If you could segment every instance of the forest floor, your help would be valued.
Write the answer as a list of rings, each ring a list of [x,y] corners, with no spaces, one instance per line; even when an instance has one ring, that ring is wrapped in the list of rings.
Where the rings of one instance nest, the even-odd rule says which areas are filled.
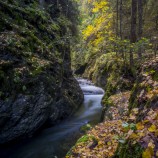
[[[80,138],[76,144],[67,155],[66,158],[108,158],[112,157],[119,158],[154,158],[158,157],[158,108],[153,106],[136,107],[129,111],[129,100],[132,92],[128,91],[113,95],[109,98],[113,105],[109,107],[107,112],[106,112],[104,121],[93,128],[87,132],[87,134]],[[149,100],[153,99],[158,96],[158,82],[152,80],[150,73],[143,73],[142,75],[144,78],[141,84],[142,88],[145,85],[150,85],[150,90],[146,95],[143,89],[140,93],[139,98]],[[153,65],[157,67],[158,63],[158,58],[151,61],[144,63],[143,68]]]

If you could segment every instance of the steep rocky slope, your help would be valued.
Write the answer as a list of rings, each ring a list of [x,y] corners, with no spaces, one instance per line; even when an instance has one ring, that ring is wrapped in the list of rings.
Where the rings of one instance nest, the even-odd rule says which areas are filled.
[[[130,100],[130,107],[131,109],[135,107],[143,108],[146,107],[156,107],[158,104],[158,58],[156,58],[149,61],[147,61],[142,65],[140,70],[140,74],[132,90],[132,94]]]
[[[66,32],[69,21],[59,10],[54,3],[49,10],[52,11],[47,13],[45,9],[41,9],[37,0],[33,1],[16,1],[8,0],[4,1],[0,0],[0,79],[0,144],[4,143],[31,135],[46,123],[53,124],[60,120],[65,118],[72,114],[79,106],[83,100],[83,94],[77,82],[72,75],[70,64],[70,52],[69,43],[66,39]]]

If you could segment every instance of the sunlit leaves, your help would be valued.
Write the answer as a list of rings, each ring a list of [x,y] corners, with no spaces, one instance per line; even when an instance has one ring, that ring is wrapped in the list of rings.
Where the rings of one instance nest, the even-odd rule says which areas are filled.
[[[71,152],[75,154],[74,155],[72,154],[71,158],[72,157],[75,157],[76,153],[77,155],[78,153],[79,157],[91,157],[95,155],[95,156],[100,157],[109,157],[113,156],[117,148],[119,143],[125,143],[125,139],[124,138],[119,136],[122,132],[121,130],[122,126],[122,124],[121,120],[116,120],[118,121],[108,121],[104,123],[102,123],[97,126],[90,131],[88,133],[89,136],[93,136],[95,138],[92,140],[93,139],[89,139],[86,143],[86,144],[81,143],[77,144],[73,150]]]
[[[152,158],[152,156],[149,148],[148,148],[143,152],[142,157],[143,158]]]
[[[136,124],[136,126],[137,130],[141,130],[144,129],[144,125],[140,122]]]
[[[104,1],[100,1],[100,2],[95,1],[93,4],[94,8],[93,7],[92,12],[96,13],[100,11],[100,10],[104,11],[108,9],[108,5],[107,7],[108,2]]]
[[[112,19],[113,15],[111,11],[108,3],[109,3],[108,1],[98,0],[89,0],[90,10],[90,14],[91,18],[90,19],[83,22],[83,26],[84,25],[82,33],[83,33],[83,39],[86,40],[89,47],[93,47],[95,51],[95,48],[100,48],[107,44],[109,42],[106,42],[110,36],[112,31],[111,29],[112,23]]]
[[[83,31],[84,39],[85,39],[91,35],[94,30],[94,27],[92,25],[88,25],[86,29],[84,30]]]
[[[151,132],[155,132],[157,128],[156,127],[155,125],[152,125],[147,129]]]

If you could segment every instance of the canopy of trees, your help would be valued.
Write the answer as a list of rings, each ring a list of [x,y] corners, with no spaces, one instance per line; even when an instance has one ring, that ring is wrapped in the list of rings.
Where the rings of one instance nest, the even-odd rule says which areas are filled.
[[[102,54],[114,52],[128,62],[129,61],[132,66],[133,64],[133,58],[142,59],[143,56],[149,55],[152,49],[152,53],[156,53],[157,49],[158,35],[158,2],[155,0],[144,0],[146,1],[138,0],[110,0],[112,1],[104,0],[86,0],[84,1],[79,1],[80,6],[81,10],[81,38],[83,41],[78,44],[75,52],[76,52],[74,56],[77,56],[77,58],[84,58],[86,63],[88,57],[95,53]],[[81,47],[83,49],[77,49]]]

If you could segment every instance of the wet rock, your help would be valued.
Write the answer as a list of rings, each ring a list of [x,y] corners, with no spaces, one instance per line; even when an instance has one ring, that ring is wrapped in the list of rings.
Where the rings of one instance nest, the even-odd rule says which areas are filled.
[[[13,1],[12,5],[8,2],[0,2],[0,13],[3,14],[0,30],[0,85],[0,144],[6,143],[12,141],[30,136],[40,129],[48,122],[53,124],[69,116],[79,107],[83,100],[83,95],[78,83],[72,75],[70,55],[70,46],[68,42],[60,44],[53,44],[65,37],[65,24],[60,23],[61,20],[55,20],[52,18],[61,18],[58,12],[54,13],[57,14],[52,16],[45,10],[41,12],[39,9],[38,1]],[[9,24],[4,21],[10,21],[10,24]],[[29,5],[31,9],[27,9]],[[54,38],[58,36],[58,39]]]
[[[83,64],[85,65],[80,65],[78,69],[76,70],[75,70],[74,74],[78,75],[82,75],[84,73],[87,66],[87,63]]]

